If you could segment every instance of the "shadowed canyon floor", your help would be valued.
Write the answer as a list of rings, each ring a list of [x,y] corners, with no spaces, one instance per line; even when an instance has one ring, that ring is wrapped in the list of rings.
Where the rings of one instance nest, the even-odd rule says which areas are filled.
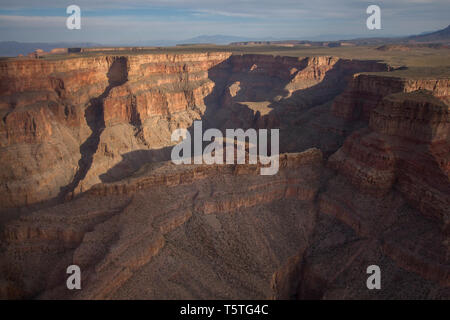
[[[0,253],[0,298],[163,299],[369,299],[398,298],[448,299],[450,295],[449,235],[450,203],[450,128],[449,123],[450,81],[449,77],[396,77],[394,68],[385,62],[318,56],[304,58],[222,52],[77,56],[66,59],[10,59],[0,61],[0,115],[0,160],[4,168],[0,175],[1,242]],[[259,165],[175,165],[170,162],[171,132],[178,128],[192,129],[193,120],[201,120],[205,128],[280,128],[280,170],[275,176],[260,176]],[[66,290],[66,267],[72,264],[81,266],[83,290]],[[374,263],[382,269],[382,290],[368,290],[366,268]]]

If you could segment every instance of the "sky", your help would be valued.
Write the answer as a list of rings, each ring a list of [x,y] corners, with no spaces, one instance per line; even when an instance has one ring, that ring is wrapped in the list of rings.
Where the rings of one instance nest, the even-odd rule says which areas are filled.
[[[120,0],[0,0],[0,41],[43,42],[92,42],[104,44],[135,44],[159,40],[181,40],[203,35],[214,35],[218,34],[236,36],[252,39],[313,39],[319,35],[348,37],[355,36],[388,36],[417,34],[444,28],[450,24],[450,0],[381,0],[377,1],[347,0],[224,0]],[[68,30],[66,26],[67,17],[66,8],[73,3],[81,8],[81,30]],[[366,12],[367,7],[374,4],[381,8],[381,30],[367,30],[366,21],[369,16]]]

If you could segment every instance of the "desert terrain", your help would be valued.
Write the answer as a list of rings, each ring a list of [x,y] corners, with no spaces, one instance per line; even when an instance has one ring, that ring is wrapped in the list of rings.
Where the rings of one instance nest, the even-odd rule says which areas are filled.
[[[0,163],[0,297],[4,299],[450,299],[449,235],[450,231],[450,51],[447,47],[417,46],[401,43],[334,47],[270,44],[199,45],[135,50],[97,50],[34,57],[0,58]],[[174,165],[170,160],[173,129],[192,128],[194,120],[202,120],[204,128],[280,129],[280,169],[275,176],[260,176],[260,164],[208,165]],[[75,263],[82,269],[82,290],[69,291],[66,287],[66,267]],[[366,267],[377,264],[382,270],[382,290],[368,290]]]

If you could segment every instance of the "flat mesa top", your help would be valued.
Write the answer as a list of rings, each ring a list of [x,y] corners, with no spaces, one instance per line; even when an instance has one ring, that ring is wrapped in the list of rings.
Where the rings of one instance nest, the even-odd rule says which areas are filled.
[[[49,60],[54,60],[111,55],[183,54],[213,52],[230,52],[234,54],[264,54],[278,56],[303,57],[320,56],[333,56],[347,59],[374,60],[387,63],[395,68],[400,68],[393,72],[386,72],[382,75],[397,77],[418,79],[429,78],[450,78],[450,49],[446,47],[419,47],[404,45],[381,46],[377,45],[365,46],[351,46],[331,47],[294,45],[290,46],[276,45],[184,45],[171,47],[146,47],[134,48],[130,47],[116,48],[90,48],[84,52],[44,55],[38,59]],[[12,58],[0,58],[4,60],[31,59],[27,57],[14,57]]]

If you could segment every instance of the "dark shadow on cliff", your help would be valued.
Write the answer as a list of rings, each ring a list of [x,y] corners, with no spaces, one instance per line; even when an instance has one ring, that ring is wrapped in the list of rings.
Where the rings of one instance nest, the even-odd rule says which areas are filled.
[[[254,86],[255,78],[260,78],[266,77],[268,75],[255,73],[249,75],[246,73],[250,72],[253,64],[251,58],[239,73],[233,73],[232,70],[235,57],[231,57],[220,63],[208,70],[208,77],[215,85],[213,90],[209,95],[204,98],[205,110],[200,120],[202,121],[202,131],[212,128],[225,129],[224,127],[229,110],[227,110],[228,88],[231,82],[239,81],[243,90],[254,97],[258,94],[264,94],[264,99],[272,99],[277,95],[286,95],[287,91],[284,88],[291,80],[294,75],[284,78],[280,76],[271,76],[266,87]],[[144,150],[137,150],[122,155],[122,161],[100,176],[101,182],[112,182],[124,178],[140,168],[144,164],[150,162],[167,161],[171,159],[171,151],[173,146],[158,149]],[[227,126],[227,128],[248,128],[252,127],[253,119],[253,115],[248,124],[242,124],[242,122],[237,122],[232,126]],[[198,156],[194,151],[194,130],[193,125],[187,129],[191,135],[192,147],[191,145],[192,156]],[[296,61],[296,66],[300,69],[307,67],[306,60],[299,60],[293,57],[291,61]],[[243,107],[242,112],[249,114],[254,112],[249,108]],[[275,63],[281,63],[281,58],[277,57],[273,59]],[[203,147],[209,143],[206,141],[203,145]],[[259,58],[255,54],[253,58]]]
[[[331,111],[332,101],[345,90],[355,73],[378,71],[385,71],[389,68],[385,64],[378,61],[364,61],[338,60],[325,74],[321,81],[306,88],[297,90],[290,94],[284,89],[287,84],[307,66],[309,60],[305,59],[291,65],[298,70],[289,76],[287,81],[278,83],[273,89],[263,90],[263,99],[254,99],[250,101],[270,101],[267,107],[270,111],[262,115],[259,110],[254,111],[246,105],[247,95],[240,93],[248,91],[246,83],[239,79],[234,79],[228,84],[239,81],[243,88],[234,98],[228,109],[227,119],[218,127],[224,129],[223,124],[225,122],[227,128],[233,128],[235,123],[241,128],[269,129],[274,128],[280,129],[280,152],[300,152],[315,147],[322,149],[326,158],[336,151],[351,132],[361,126],[366,126],[367,123],[358,122],[350,123],[334,117]],[[232,99],[224,93],[223,97],[224,103]],[[326,127],[338,128],[339,133],[333,132]],[[254,98],[251,93],[249,98]],[[248,79],[247,75],[242,79]]]
[[[121,85],[128,81],[127,60],[125,57],[121,57],[115,59],[111,65],[107,74],[109,84],[100,96],[91,99],[88,106],[85,111],[85,119],[92,133],[80,147],[80,151],[81,157],[78,163],[78,170],[70,183],[66,186],[61,188],[57,198],[63,201],[66,197],[70,197],[71,194],[78,185],[85,177],[92,165],[94,155],[97,151],[100,140],[100,136],[105,127],[104,116],[104,107],[103,109],[104,100],[113,88]]]
[[[225,129],[272,128],[280,128],[280,152],[300,152],[312,147],[323,148],[325,137],[320,137],[313,131],[309,132],[310,136],[301,143],[299,138],[294,135],[301,134],[297,129],[299,118],[311,109],[331,101],[345,89],[354,73],[366,71],[375,71],[374,67],[382,69],[382,63],[375,67],[377,61],[373,61],[354,67],[349,60],[338,60],[320,82],[307,88],[295,91],[288,97],[289,92],[285,88],[299,72],[308,67],[308,58],[302,59],[287,57],[271,57],[274,67],[269,71],[263,67],[258,66],[260,55],[246,55],[245,57],[237,56],[232,56],[208,70],[208,78],[215,83],[213,91],[204,98],[206,109],[201,119],[203,131],[209,128],[219,128],[224,135]],[[147,162],[164,161],[170,160],[172,146],[159,149],[133,151],[122,155],[123,160],[100,176],[101,182],[111,182],[124,178]],[[269,101],[270,112],[262,117],[258,110],[256,112],[242,102],[246,100],[261,101]],[[344,138],[333,137],[333,152],[341,146]],[[233,98],[228,88],[233,84],[239,84],[239,89]],[[194,141],[193,126],[187,128]],[[237,64],[240,72],[232,72]],[[291,72],[290,68],[296,68],[297,72]],[[192,156],[197,156],[192,149]],[[272,121],[266,119],[277,119]],[[289,67],[286,66],[286,59]]]
[[[397,166],[397,170],[406,170],[412,177],[416,174],[421,178],[421,182],[434,188],[440,194],[442,201],[440,207],[438,203],[433,203],[432,192],[427,192],[423,193],[421,199],[405,195],[409,200],[410,204],[421,211],[424,215],[442,224],[442,229],[448,234],[450,230],[450,224],[446,222],[446,217],[450,203],[448,196],[450,193],[450,181],[446,164],[450,158],[448,150],[450,149],[450,142],[448,138],[448,130],[441,130],[447,122],[449,111],[449,107],[445,100],[436,98],[431,91],[424,90],[419,90],[409,93],[401,93],[393,96],[400,96],[400,102],[408,112],[407,105],[416,102],[425,105],[422,109],[412,110],[413,114],[421,123],[425,125],[423,130],[415,130],[415,134],[419,135],[420,139],[416,140],[414,136],[409,139],[404,139],[413,146],[412,150],[406,157],[399,152],[399,160]]]

